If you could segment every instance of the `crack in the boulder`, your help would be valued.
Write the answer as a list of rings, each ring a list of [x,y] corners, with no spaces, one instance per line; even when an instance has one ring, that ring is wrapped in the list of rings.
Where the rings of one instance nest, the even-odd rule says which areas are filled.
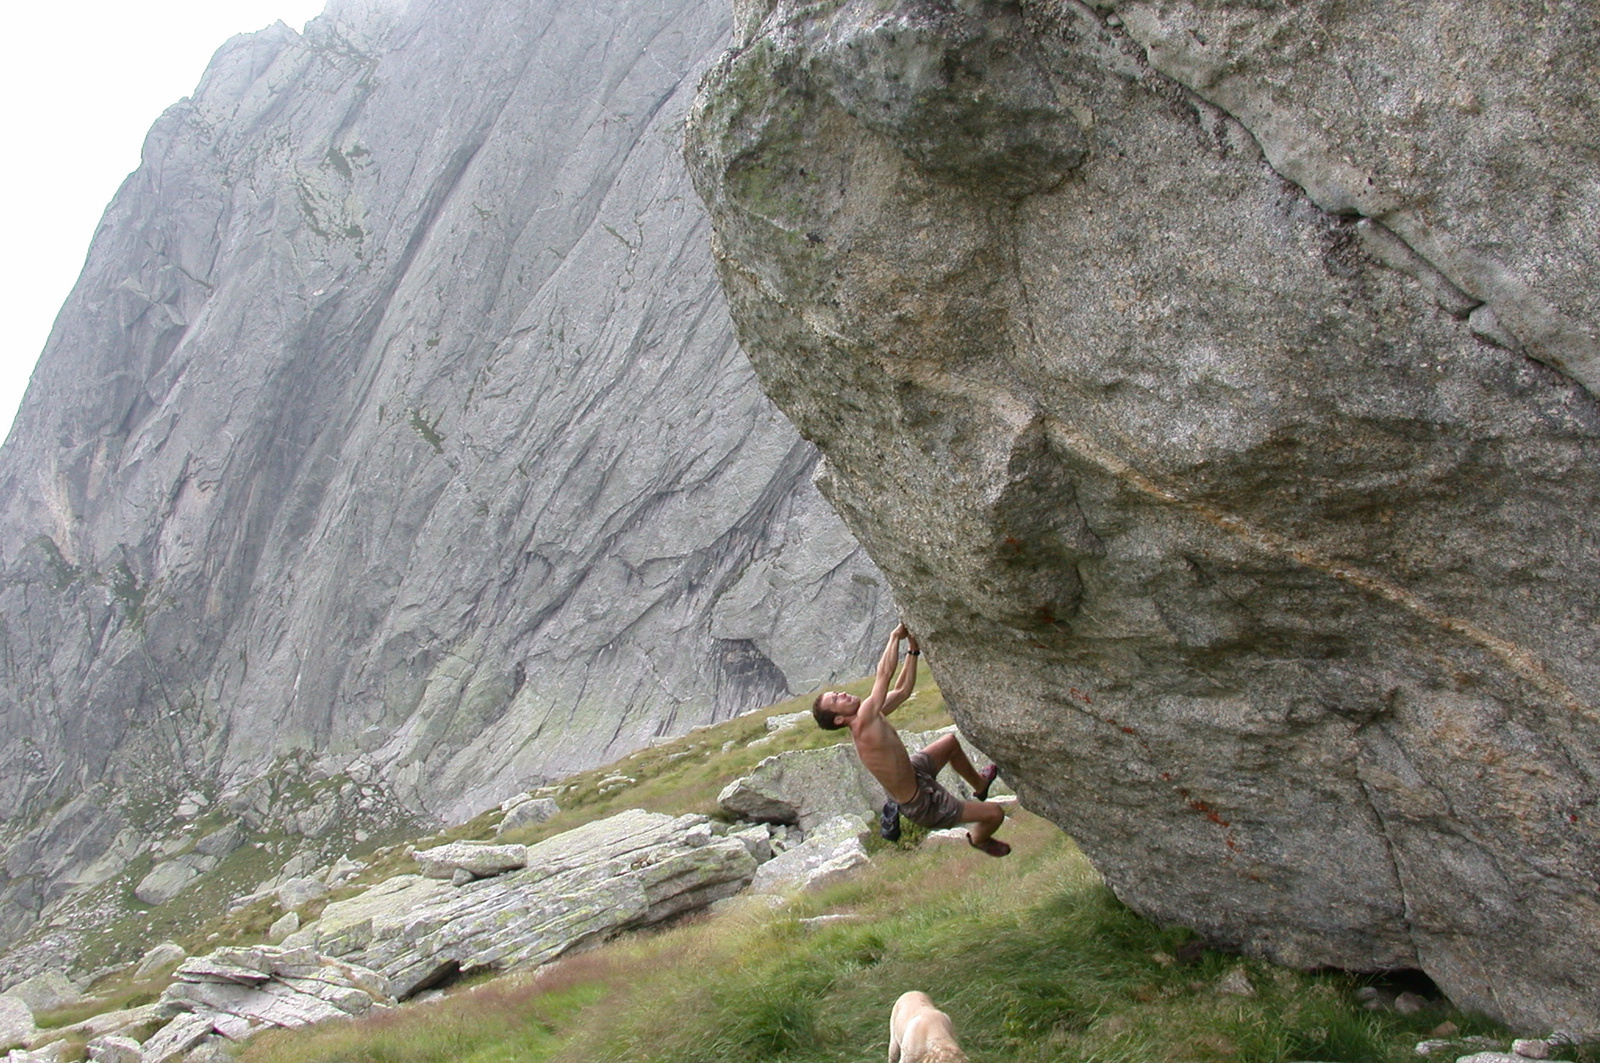
[[[1378,224],[1449,285],[1495,313],[1495,326],[1520,344],[1522,353],[1560,372],[1596,397],[1600,397],[1600,341],[1535,292],[1530,284],[1498,260],[1461,244],[1441,225],[1430,224],[1417,209],[1371,187],[1373,182],[1348,156],[1336,161],[1331,147],[1317,143],[1304,126],[1232,76],[1219,65],[1173,43],[1182,36],[1169,34],[1161,16],[1136,3],[1117,7],[1124,27],[1157,72],[1236,120],[1257,142],[1270,169],[1300,188],[1319,209],[1337,216],[1360,216]]]
[[[1363,776],[1360,765],[1360,753],[1354,760],[1354,775],[1368,810],[1378,829],[1378,833],[1383,843],[1401,905],[1401,923],[1418,963],[1422,963],[1412,919],[1413,909],[1403,870],[1398,857],[1396,845],[1387,820],[1375,800],[1371,786]]]

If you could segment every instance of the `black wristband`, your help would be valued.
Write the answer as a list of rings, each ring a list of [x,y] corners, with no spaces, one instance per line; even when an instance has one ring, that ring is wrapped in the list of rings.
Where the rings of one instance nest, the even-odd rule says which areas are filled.
[[[907,650],[907,656],[918,656],[921,654],[921,650]]]

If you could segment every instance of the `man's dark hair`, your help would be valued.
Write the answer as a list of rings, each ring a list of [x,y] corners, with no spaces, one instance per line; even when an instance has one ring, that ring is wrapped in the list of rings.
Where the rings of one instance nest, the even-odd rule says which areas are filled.
[[[822,708],[821,703],[823,697],[826,692],[819,694],[813,703],[812,713],[819,727],[825,730],[833,730],[842,728],[845,724],[838,717]]]

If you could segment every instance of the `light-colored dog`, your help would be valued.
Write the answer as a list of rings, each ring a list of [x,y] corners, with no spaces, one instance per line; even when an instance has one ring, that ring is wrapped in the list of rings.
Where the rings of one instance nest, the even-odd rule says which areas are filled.
[[[968,1063],[968,1058],[958,1046],[951,1021],[945,1013],[937,1009],[926,993],[911,990],[903,994],[894,1005],[891,1016],[889,1063]]]

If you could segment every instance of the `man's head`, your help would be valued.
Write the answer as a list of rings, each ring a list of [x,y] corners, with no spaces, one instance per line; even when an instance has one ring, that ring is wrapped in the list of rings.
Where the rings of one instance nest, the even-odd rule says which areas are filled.
[[[825,691],[817,696],[813,704],[812,713],[820,728],[827,730],[839,729],[845,726],[849,718],[854,715],[861,703],[860,699],[850,694],[834,691]]]

